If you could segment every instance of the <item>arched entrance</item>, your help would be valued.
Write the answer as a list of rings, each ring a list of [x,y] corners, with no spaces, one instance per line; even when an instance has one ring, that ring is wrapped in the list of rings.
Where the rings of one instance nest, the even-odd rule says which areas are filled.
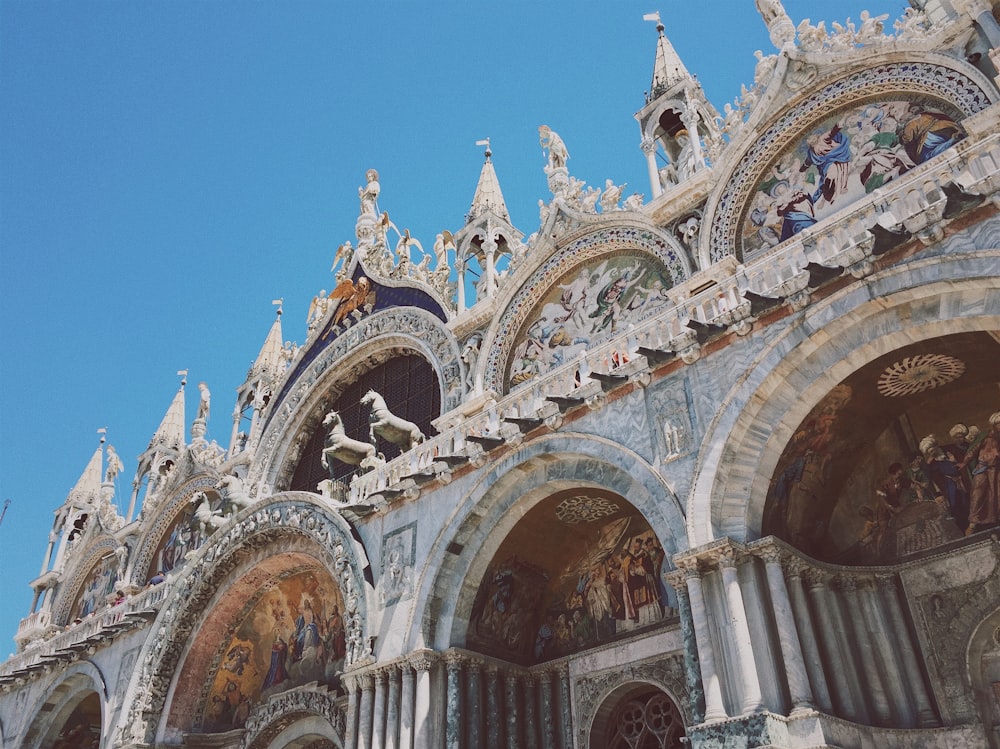
[[[685,728],[681,712],[672,698],[656,686],[632,683],[621,687],[608,696],[596,715],[591,731],[589,745],[591,749],[679,749],[684,746]]]
[[[102,709],[100,696],[92,690],[75,691],[80,685],[75,677],[62,684],[53,691],[26,737],[24,747],[34,746],[40,749],[96,749],[101,746],[102,726]],[[40,737],[39,743],[33,743],[36,736]]]

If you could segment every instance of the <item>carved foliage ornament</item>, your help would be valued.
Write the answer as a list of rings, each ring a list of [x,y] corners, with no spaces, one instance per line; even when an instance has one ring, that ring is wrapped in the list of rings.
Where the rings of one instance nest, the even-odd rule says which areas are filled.
[[[345,604],[344,621],[347,643],[346,668],[363,656],[367,625],[365,583],[361,568],[361,560],[355,559],[353,541],[343,525],[314,504],[277,496],[273,501],[216,533],[189,563],[183,576],[178,579],[157,620],[160,628],[140,667],[139,693],[133,700],[129,714],[123,723],[121,743],[144,743],[151,739],[163,709],[171,681],[179,663],[181,654],[197,623],[218,589],[225,584],[228,576],[256,549],[268,546],[291,535],[306,536],[325,551],[326,562],[340,588]]]

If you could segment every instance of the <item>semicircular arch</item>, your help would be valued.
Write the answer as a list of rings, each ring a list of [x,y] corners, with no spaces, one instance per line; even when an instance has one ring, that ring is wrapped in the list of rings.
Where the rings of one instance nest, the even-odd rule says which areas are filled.
[[[769,248],[744,240],[743,231],[757,202],[761,222],[770,205],[772,212],[780,200],[775,191],[784,186],[781,204],[791,200],[796,191],[823,190],[823,184],[806,184],[800,179],[811,162],[795,162],[794,169],[781,160],[797,148],[804,149],[805,138],[818,126],[846,112],[853,105],[861,107],[885,101],[898,101],[903,105],[910,99],[941,103],[959,120],[985,109],[997,100],[995,88],[975,67],[940,53],[914,52],[887,62],[863,58],[852,71],[838,70],[836,77],[808,85],[806,94],[765,122],[745,130],[757,134],[738,155],[734,153],[707,202],[705,225],[711,228],[702,232],[699,250],[699,262],[703,268],[733,253],[742,261]],[[872,113],[873,122],[859,123],[866,115],[859,111],[856,139],[872,145],[871,167],[858,184],[862,195],[898,175],[899,170],[921,164],[923,157],[910,161],[903,155],[896,159],[891,152],[904,147],[890,138],[904,129],[895,112]],[[815,221],[848,205],[842,201],[833,208],[834,194],[816,194],[814,203],[825,205],[823,216],[812,211]],[[785,231],[775,230],[774,236],[757,237],[768,246],[783,242]],[[840,148],[846,148],[847,134],[840,127]],[[831,150],[838,145],[830,142],[818,150]],[[819,168],[821,183],[827,170]],[[891,120],[899,127],[883,126]],[[761,233],[767,229],[767,223],[759,225]],[[858,175],[864,174],[859,162]]]
[[[880,356],[913,342],[956,333],[1000,330],[1000,302],[996,290],[996,270],[1000,249],[950,255],[943,247],[936,255],[889,269],[805,309],[799,321],[771,340],[724,398],[701,443],[694,485],[687,501],[686,514],[691,546],[698,546],[726,536],[745,543],[760,536],[770,482],[782,453],[797,427],[822,398],[850,374]]]
[[[43,698],[28,714],[33,716],[22,745],[26,749],[49,745],[65,727],[67,722],[91,694],[98,699],[99,718],[102,737],[106,732],[110,709],[108,704],[109,692],[104,675],[96,665],[87,659],[69,665],[60,675],[59,680],[46,691]]]
[[[624,498],[644,517],[668,556],[687,548],[682,507],[662,477],[642,457],[612,441],[583,434],[559,433],[533,440],[501,459],[470,491],[465,502],[447,520],[433,545],[426,573],[418,583],[415,612],[435,612],[434,617],[423,616],[417,632],[411,622],[411,637],[419,647],[424,643],[439,650],[464,645],[469,620],[482,578],[501,544],[525,513],[556,491],[577,487],[607,490]]]
[[[315,358],[296,383],[286,386],[287,394],[274,404],[256,453],[259,457],[250,468],[247,485],[264,495],[287,487],[300,455],[310,437],[305,427],[315,414],[331,404],[346,385],[356,380],[366,371],[400,353],[416,353],[429,362],[437,378],[441,394],[442,414],[456,407],[462,396],[460,354],[457,341],[441,320],[427,311],[416,308],[392,308],[367,317],[340,335]]]
[[[121,741],[145,743],[166,735],[171,716],[178,710],[193,709],[198,689],[177,693],[180,676],[185,673],[185,664],[199,660],[191,655],[198,650],[199,635],[208,621],[232,625],[233,609],[246,603],[229,594],[229,586],[237,579],[251,585],[258,576],[257,588],[266,585],[265,577],[281,573],[287,567],[306,561],[327,572],[338,587],[344,605],[343,618],[346,646],[345,668],[363,655],[366,637],[374,617],[372,575],[366,551],[345,519],[309,493],[290,492],[273,496],[236,516],[207,540],[172,583],[152,627],[159,634],[145,643],[127,694],[126,704],[133,706],[120,722]],[[205,634],[208,639],[218,639],[218,632]]]
[[[80,550],[80,562],[74,566],[72,575],[66,582],[54,611],[53,622],[59,625],[68,624],[74,612],[83,617],[102,607],[105,602],[103,597],[112,592],[112,587],[117,580],[117,561],[114,554],[120,543],[109,535],[102,535],[92,541],[84,550]],[[81,600],[88,592],[93,594],[87,611],[81,611],[82,604]],[[77,602],[81,602],[81,607],[77,607]]]
[[[246,730],[241,741],[241,749],[280,749],[310,745],[312,740],[325,739],[338,748],[344,745],[346,730],[344,715],[337,705],[335,695],[326,690],[306,687],[287,691],[273,697],[251,712],[246,722]]]
[[[675,238],[653,226],[633,222],[592,228],[571,237],[524,275],[523,282],[514,286],[510,297],[503,301],[502,311],[482,347],[487,353],[484,368],[484,388],[500,393],[506,392],[518,383],[508,383],[508,374],[516,349],[531,327],[539,324],[538,316],[550,295],[562,284],[564,298],[570,286],[580,286],[575,298],[567,298],[566,318],[552,328],[564,328],[578,318],[589,326],[596,328],[595,335],[599,338],[609,324],[613,332],[616,326],[643,319],[668,303],[667,290],[690,277],[692,270],[687,254]],[[584,310],[585,294],[599,297],[612,282],[623,278],[627,282],[619,292],[619,307],[628,309],[635,315],[624,321],[620,309],[614,319],[608,313],[612,305],[599,299]],[[565,332],[568,343],[572,348],[574,335]],[[546,342],[551,349],[555,340],[546,336]],[[583,291],[593,285],[593,290]]]

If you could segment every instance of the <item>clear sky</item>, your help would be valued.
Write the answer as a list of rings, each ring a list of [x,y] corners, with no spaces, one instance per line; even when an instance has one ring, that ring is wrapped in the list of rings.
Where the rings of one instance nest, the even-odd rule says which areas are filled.
[[[0,500],[12,500],[0,527],[0,655],[14,651],[13,634],[31,606],[30,580],[38,576],[53,517],[96,449],[101,426],[125,462],[116,497],[126,508],[137,457],[150,441],[187,368],[188,429],[195,414],[199,381],[207,381],[213,395],[208,437],[228,446],[234,397],[274,318],[273,298],[284,297],[284,339],[304,342],[307,307],[319,289],[332,289],[330,267],[337,245],[354,238],[359,188],[369,167],[380,171],[380,208],[430,248],[437,231],[460,229],[483,163],[479,139],[491,137],[493,159],[514,225],[528,235],[539,227],[538,199],[550,200],[536,128],[546,123],[559,133],[570,151],[570,173],[592,185],[628,182],[627,192],[651,194],[634,118],[651,80],[656,31],[642,16],[659,8],[674,47],[719,110],[753,80],[754,50],[774,51],[752,0],[495,2],[358,3],[341,0],[113,2],[0,1]],[[862,7],[899,17],[906,2],[784,0],[792,21],[857,19]]]

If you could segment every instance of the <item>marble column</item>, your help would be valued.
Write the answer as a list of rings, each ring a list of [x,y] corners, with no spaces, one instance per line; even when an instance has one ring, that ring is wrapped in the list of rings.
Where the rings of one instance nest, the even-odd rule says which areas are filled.
[[[782,567],[781,552],[775,545],[762,550],[771,602],[778,631],[778,638],[784,665],[792,712],[811,709],[813,705],[813,698],[805,665],[805,661],[791,607]]]
[[[559,689],[559,705],[561,730],[559,734],[562,749],[573,749],[573,732],[572,705],[568,664],[563,663],[556,667]]]
[[[735,551],[729,547],[720,551],[719,561],[726,597],[730,623],[737,656],[737,669],[742,689],[741,713],[746,714],[758,711],[763,708],[763,700],[756,668],[751,637],[743,600],[742,591],[739,584]]]
[[[646,157],[648,174],[650,182],[652,198],[654,199],[662,195],[663,189],[659,176],[656,160],[656,152],[657,148],[656,143],[653,139],[647,136],[642,139],[641,148]]]
[[[839,717],[856,720],[858,712],[847,676],[847,669],[854,667],[844,658],[838,639],[836,629],[837,625],[833,615],[829,592],[826,585],[825,573],[815,569],[808,569],[806,573],[806,582],[815,613],[815,620],[819,623],[822,648],[825,658],[826,672],[830,679],[831,695],[835,713]]]
[[[345,749],[356,749],[357,743],[357,734],[360,684],[356,677],[352,675],[344,675],[343,682],[348,692],[348,701],[345,732]]]
[[[968,14],[979,26],[987,40],[989,46],[995,49],[1000,47],[1000,25],[992,14],[991,5],[987,0],[958,0],[954,3],[957,9]]]
[[[683,571],[677,570],[669,573],[666,577],[676,593],[682,635],[684,646],[684,657],[685,677],[693,720],[696,725],[705,719],[705,696],[702,684],[702,677],[688,591]]]
[[[380,668],[374,672],[374,698],[372,740],[372,749],[384,749],[385,745],[386,717],[386,691],[388,675],[384,668]]]
[[[494,664],[488,664],[485,671],[486,693],[486,721],[485,742],[488,747],[502,747],[502,725],[501,718],[502,714],[500,673],[498,667]]]
[[[385,749],[398,749],[399,745],[400,713],[400,698],[401,674],[398,665],[394,664],[388,667],[388,694],[386,716],[386,729],[384,745]]]
[[[921,728],[939,727],[941,725],[931,700],[920,659],[917,654],[917,647],[902,607],[897,580],[894,575],[880,575],[877,580],[894,636],[892,640],[906,676],[906,684],[917,712],[917,725]]]
[[[447,674],[446,717],[446,749],[462,749],[462,712],[461,707],[462,685],[462,664],[463,656],[455,651],[448,651],[445,656]]]
[[[507,749],[519,749],[520,745],[518,698],[518,678],[516,672],[510,671],[506,673],[505,688],[505,708]]]
[[[431,669],[433,665],[433,651],[419,651],[407,657],[416,674],[415,683],[413,729],[413,746],[419,749],[430,746],[432,737],[431,694]]]
[[[541,739],[542,749],[555,749],[555,724],[558,718],[557,710],[553,696],[552,678],[553,674],[550,670],[543,670],[539,672],[540,700],[540,717],[539,724],[541,731]]]
[[[359,749],[372,749],[372,736],[374,689],[374,679],[372,673],[365,673],[359,677],[361,692],[358,727],[358,743]]]
[[[816,632],[809,609],[801,577],[805,562],[793,557],[788,563],[788,578],[787,582],[792,610],[803,654],[811,688],[817,707],[824,712],[832,714],[833,709],[819,646],[816,639]]]
[[[399,749],[413,749],[414,727],[414,675],[413,670],[408,662],[403,662],[401,666],[401,686],[399,732]]]
[[[705,696],[705,713],[704,720],[708,722],[724,720],[729,717],[723,703],[720,680],[716,667],[714,649],[698,565],[696,560],[685,560],[682,564],[689,594],[692,616]]]
[[[879,668],[880,655],[873,646],[872,638],[866,625],[864,613],[859,594],[860,581],[854,575],[844,575],[837,580],[838,588],[842,591],[850,622],[850,630],[853,634],[854,644],[853,650],[860,656],[861,672],[866,689],[862,700],[873,712],[876,725],[885,727],[891,725],[891,716],[885,683]]]
[[[465,697],[465,709],[462,721],[465,725],[466,742],[462,745],[475,749],[483,749],[484,730],[482,716],[482,669],[484,664],[479,658],[469,657],[466,661],[467,669],[467,687]]]
[[[524,700],[524,749],[538,749],[537,690],[537,679],[535,673],[529,672],[524,674],[522,681]]]
[[[872,577],[859,581],[858,589],[859,601],[865,616],[865,624],[878,658],[891,717],[891,726],[912,728],[916,726],[916,716],[909,695],[900,657],[896,650],[894,643],[898,635],[892,631],[884,607],[876,588],[876,582]]]

